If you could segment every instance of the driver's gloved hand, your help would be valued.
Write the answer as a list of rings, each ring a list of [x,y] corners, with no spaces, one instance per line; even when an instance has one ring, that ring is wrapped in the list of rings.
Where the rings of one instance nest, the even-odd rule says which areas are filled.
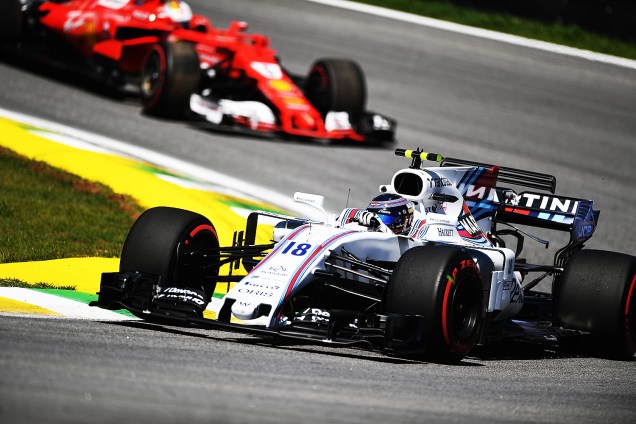
[[[360,225],[373,228],[376,228],[380,226],[380,221],[376,214],[373,213],[368,211],[362,211],[358,217],[358,221]]]

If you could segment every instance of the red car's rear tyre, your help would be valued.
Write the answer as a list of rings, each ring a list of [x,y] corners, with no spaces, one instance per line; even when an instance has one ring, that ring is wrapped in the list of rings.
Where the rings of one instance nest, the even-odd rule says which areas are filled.
[[[356,117],[361,117],[366,107],[366,100],[367,94],[365,76],[360,66],[355,62],[343,59],[322,59],[315,62],[311,68],[305,83],[305,96],[324,118],[329,111],[344,111]]]
[[[556,321],[562,327],[590,332],[591,336],[582,338],[587,342],[580,348],[598,355],[620,359],[630,359],[636,352],[636,257],[614,252],[595,250],[582,250],[574,255],[568,262],[562,275],[555,284],[554,290]]]
[[[457,248],[441,246],[424,246],[410,249],[400,259],[397,263],[388,286],[385,301],[385,312],[393,313],[424,316],[424,325],[422,338],[426,357],[441,362],[457,362],[467,355],[478,339],[485,314],[482,283],[477,266],[470,255]]]
[[[20,0],[2,0],[0,3],[0,49],[13,48],[20,40],[22,28],[22,17]]]
[[[161,288],[172,287],[187,287],[202,290],[208,297],[212,295],[215,283],[212,279],[219,270],[204,269],[203,265],[199,266],[193,266],[193,261],[185,257],[186,253],[200,249],[219,248],[219,242],[215,228],[208,219],[196,213],[180,209],[165,207],[156,207],[145,211],[136,221],[127,235],[122,251],[120,263],[120,272],[139,272],[157,275],[161,277],[160,284]]]
[[[200,81],[200,62],[194,45],[186,42],[178,42],[174,43],[165,43],[154,45],[147,54],[141,76],[141,94],[143,109],[146,114],[167,118],[177,118],[182,117],[189,107],[190,95],[198,89]]]

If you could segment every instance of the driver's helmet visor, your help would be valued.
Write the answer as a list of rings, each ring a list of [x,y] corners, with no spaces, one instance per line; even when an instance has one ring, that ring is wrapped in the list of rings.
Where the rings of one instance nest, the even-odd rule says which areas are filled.
[[[376,213],[379,219],[389,228],[395,232],[401,232],[404,228],[404,224],[406,217],[405,215],[397,216],[393,216],[380,213]]]

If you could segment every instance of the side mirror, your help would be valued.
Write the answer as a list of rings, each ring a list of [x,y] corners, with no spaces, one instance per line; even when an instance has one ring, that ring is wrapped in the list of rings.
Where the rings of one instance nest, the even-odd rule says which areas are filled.
[[[325,224],[328,219],[326,211],[324,209],[324,197],[320,195],[311,194],[307,193],[297,192],[294,195],[294,201],[301,203],[306,204],[315,208],[322,212],[324,219]]]

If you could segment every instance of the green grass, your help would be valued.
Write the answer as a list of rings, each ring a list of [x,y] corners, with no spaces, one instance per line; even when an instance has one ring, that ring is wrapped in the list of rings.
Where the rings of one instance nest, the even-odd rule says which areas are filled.
[[[75,290],[76,286],[56,285],[52,284],[43,282],[33,283],[27,283],[22,281],[18,279],[8,278],[0,278],[0,287],[25,288],[34,289],[32,288],[41,289],[47,289],[70,290]]]
[[[113,193],[108,187],[64,172],[39,161],[30,161],[9,150],[0,147],[0,263],[44,260],[75,257],[118,257],[129,228],[142,210],[131,198]]]
[[[565,25],[557,22],[553,23],[545,23],[505,13],[486,12],[471,8],[458,6],[444,1],[436,0],[358,0],[359,2],[393,9],[438,19],[525,37],[621,57],[636,59],[636,44],[627,42],[588,31],[576,25]]]

